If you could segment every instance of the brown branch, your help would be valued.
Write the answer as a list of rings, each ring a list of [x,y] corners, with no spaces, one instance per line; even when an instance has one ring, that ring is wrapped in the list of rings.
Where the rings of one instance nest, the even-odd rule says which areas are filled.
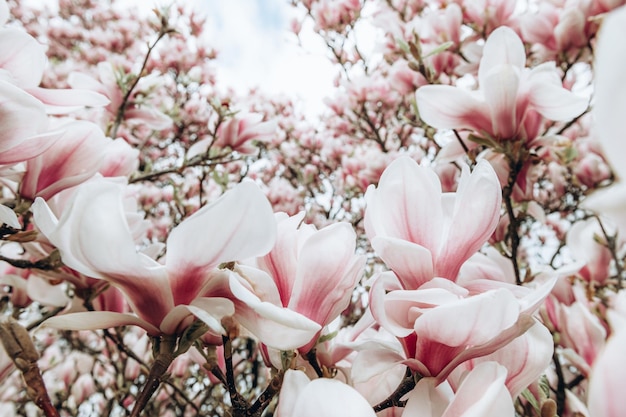
[[[401,401],[401,398],[409,392],[415,387],[417,382],[416,379],[417,375],[414,375],[410,368],[408,367],[404,378],[398,387],[388,398],[377,404],[373,408],[376,413],[391,407],[404,407],[407,401]]]
[[[145,384],[139,395],[131,412],[130,417],[138,417],[152,396],[160,385],[167,370],[172,362],[175,358],[174,350],[176,342],[176,336],[162,336],[159,345],[159,351],[151,368]]]
[[[137,85],[139,81],[142,77],[148,62],[150,56],[153,50],[161,39],[175,31],[167,27],[167,22],[162,20],[162,25],[157,38],[152,44],[148,46],[148,50],[145,56],[138,74],[134,78],[133,83],[128,88],[125,93],[121,104],[117,111],[115,120],[108,135],[110,137],[115,138],[124,116],[125,111],[130,103],[130,97]]]

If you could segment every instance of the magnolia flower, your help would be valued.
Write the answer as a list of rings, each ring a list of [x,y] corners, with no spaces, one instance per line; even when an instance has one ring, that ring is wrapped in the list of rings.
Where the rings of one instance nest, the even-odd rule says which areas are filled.
[[[364,257],[355,255],[356,235],[352,227],[347,223],[336,223],[319,230],[314,225],[302,224],[305,212],[291,217],[279,212],[276,216],[278,223],[278,236],[274,248],[266,255],[257,259],[258,268],[270,275],[275,285],[263,291],[266,300],[300,313],[320,325],[320,329],[335,319],[348,305],[354,289],[362,271],[365,261]],[[303,352],[309,351],[316,343],[320,332],[316,333],[306,345],[300,346]],[[258,279],[249,284],[258,287]]]
[[[402,417],[491,417],[514,416],[515,412],[512,399],[505,385],[505,381],[507,373],[505,368],[494,362],[486,362],[479,365],[465,376],[457,390],[451,392],[432,378],[424,378],[419,381],[414,389],[410,394]]]
[[[303,372],[294,370],[287,370],[285,374],[276,411],[276,417],[289,417],[293,416],[308,417],[316,417],[320,416],[331,417],[375,417],[376,415],[369,403],[355,389],[344,383],[333,379],[322,378],[311,381]]]
[[[383,260],[397,275],[405,289],[415,289],[436,276],[455,280],[462,264],[483,246],[495,229],[500,216],[501,194],[499,180],[488,162],[481,161],[470,176],[469,169],[464,168],[456,193],[442,193],[440,180],[436,173],[429,168],[420,166],[409,157],[401,157],[388,166],[381,177],[377,188],[370,186],[366,193],[365,229],[374,249]]]
[[[495,30],[486,41],[478,73],[479,91],[468,91],[458,87],[443,85],[430,85],[421,87],[417,91],[416,96],[420,117],[431,126],[441,129],[466,129],[501,140],[514,139],[532,140],[538,135],[541,118],[558,121],[567,121],[581,114],[587,107],[587,100],[574,94],[563,87],[553,62],[545,63],[531,69],[525,67],[526,57],[523,43],[513,30],[504,26]]]
[[[527,387],[541,376],[549,366],[552,359],[554,348],[553,336],[545,326],[536,322],[528,331],[492,354],[472,359],[461,364],[451,375],[449,379],[454,389],[457,387],[457,383],[461,381],[457,376],[468,370],[474,369],[480,364],[486,362],[496,362],[507,370],[505,384],[510,393],[512,398],[517,398]]]
[[[492,282],[493,288],[474,295],[469,291],[448,280],[436,278],[425,284],[417,290],[404,290],[392,272],[385,272],[378,277],[371,288],[371,311],[376,322],[399,339],[403,347],[404,355],[385,348],[372,350],[369,355],[373,363],[404,363],[421,374],[442,381],[460,364],[470,359],[492,354],[523,334],[537,322],[531,317],[554,286],[556,278],[549,279],[533,290],[512,285],[508,289],[507,284]]]
[[[122,202],[123,185],[100,177],[80,185],[58,221],[41,197],[33,203],[34,222],[48,240],[58,248],[64,264],[87,276],[106,280],[123,292],[137,316],[115,312],[77,313],[53,318],[45,322],[47,326],[68,329],[94,329],[129,324],[140,326],[151,334],[176,334],[190,324],[192,315],[205,322],[215,334],[223,333],[221,318],[236,314],[236,320],[244,321],[253,334],[268,335],[260,340],[278,349],[293,349],[307,342],[320,329],[318,324],[297,313],[260,300],[255,294],[242,284],[246,279],[228,269],[218,269],[219,264],[263,255],[272,248],[276,235],[276,223],[269,203],[261,191],[253,182],[244,181],[211,204],[205,206],[172,230],[167,240],[167,252],[165,264],[158,263],[143,253],[137,253]],[[247,320],[252,314],[256,320]]]
[[[4,82],[8,82],[23,90],[36,100],[45,105],[46,111],[53,113],[66,113],[85,106],[103,106],[108,103],[108,99],[102,95],[91,91],[67,89],[45,89],[39,87],[47,64],[47,59],[44,46],[23,30],[9,27],[0,27],[0,78]],[[0,18],[0,26],[4,26],[9,17],[8,13],[1,13]],[[8,10],[5,0],[1,0],[3,10]]]
[[[31,199],[41,197],[47,200],[60,191],[85,181],[96,173],[102,162],[104,151],[111,145],[112,141],[106,137],[98,126],[90,122],[82,121],[73,121],[59,126],[63,133],[55,145],[40,155],[28,161],[26,171],[20,187],[20,194],[24,197]]]
[[[199,296],[203,285],[208,284],[209,272],[221,262],[234,259],[234,243],[243,255],[263,252],[273,240],[273,224],[262,221],[263,215],[271,215],[270,205],[257,205],[252,215],[242,217],[251,221],[239,223],[239,217],[233,216],[227,218],[237,218],[239,229],[226,224],[219,214],[220,206],[242,203],[240,214],[251,214],[247,203],[259,203],[253,184],[246,184],[195,214],[173,231],[168,240],[168,261],[165,266],[137,251],[126,218],[122,202],[123,185],[99,178],[80,185],[58,221],[42,199],[38,198],[33,205],[34,220],[37,228],[59,249],[63,263],[85,275],[109,281],[123,292],[137,317],[115,312],[81,313],[54,318],[47,324],[77,328],[99,328],[125,324],[139,325],[152,334],[174,334],[185,319],[192,314],[197,314],[216,332],[221,332],[220,317],[234,313],[232,302],[222,298],[206,300]],[[198,236],[186,240],[182,233],[189,223],[209,222],[204,224],[207,235],[211,234],[212,241],[202,243],[204,256],[198,256]],[[258,238],[248,240],[248,245],[237,239],[236,231],[244,229]],[[186,282],[180,279],[180,274],[168,274],[168,270],[177,270],[184,274],[195,269]],[[226,228],[215,227],[211,222],[221,222]]]

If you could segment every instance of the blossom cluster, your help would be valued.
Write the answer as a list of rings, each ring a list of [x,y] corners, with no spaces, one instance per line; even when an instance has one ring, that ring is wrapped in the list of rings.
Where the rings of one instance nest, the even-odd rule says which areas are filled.
[[[624,285],[626,220],[621,117],[626,111],[621,79],[626,68],[626,10],[619,2],[567,0],[554,2],[398,0],[293,0],[293,37],[309,21],[326,44],[338,72],[335,91],[319,119],[304,116],[290,98],[269,96],[254,88],[245,97],[222,87],[215,71],[217,53],[203,34],[205,19],[181,2],[145,17],[116,2],[59,0],[55,9],[0,0],[0,167],[0,314],[0,415],[85,415],[356,416],[613,417],[626,407],[618,388],[626,375],[626,292]],[[379,34],[379,45],[368,56],[357,37],[364,26]]]

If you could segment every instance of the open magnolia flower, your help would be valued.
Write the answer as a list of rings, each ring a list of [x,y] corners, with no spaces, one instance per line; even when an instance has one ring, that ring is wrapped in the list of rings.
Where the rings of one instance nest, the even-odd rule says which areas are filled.
[[[501,194],[499,181],[493,169],[487,161],[481,161],[470,175],[469,169],[464,169],[457,191],[453,193],[443,193],[440,179],[432,169],[420,166],[408,157],[400,157],[388,166],[381,177],[377,188],[370,186],[366,194],[365,228],[373,247],[386,264],[394,271],[406,289],[416,289],[435,276],[455,280],[462,264],[484,245],[495,229],[500,218]]]
[[[365,257],[355,255],[356,241],[356,233],[348,223],[337,223],[318,230],[312,225],[302,224],[305,212],[290,217],[283,213],[277,213],[278,227],[278,237],[275,247],[266,255],[257,259],[258,266],[272,277],[274,290],[273,302],[302,314],[320,325],[320,329],[335,319],[348,305],[354,289],[363,269]],[[307,344],[300,347],[303,352],[309,351],[317,342],[319,331]]]
[[[371,289],[371,312],[377,323],[399,339],[405,352],[392,351],[387,347],[361,352],[361,356],[379,365],[370,367],[370,374],[358,377],[365,380],[391,364],[403,363],[424,376],[434,377],[441,383],[458,365],[468,360],[492,354],[523,334],[537,322],[532,316],[554,286],[556,278],[552,277],[533,290],[527,288],[512,286],[516,291],[511,290],[504,284],[474,295],[467,290],[448,280],[436,278],[416,290],[404,290],[392,272],[386,272],[378,276]],[[547,348],[526,352],[531,356],[539,351],[540,358],[526,359],[528,363],[542,362],[551,356],[552,343],[548,337]]]
[[[553,62],[544,63],[531,69],[525,67],[526,55],[522,41],[512,29],[503,26],[493,31],[485,43],[478,73],[479,91],[470,91],[449,85],[427,85],[418,89],[416,95],[420,116],[427,124],[440,129],[465,129],[500,140],[517,139],[532,140],[539,134],[542,118],[557,121],[567,121],[581,114],[587,107],[587,99],[576,95],[564,88]]]
[[[216,201],[204,207],[173,229],[168,238],[166,262],[162,264],[136,250],[122,202],[124,184],[101,178],[97,178],[80,185],[58,220],[42,199],[38,198],[33,205],[34,221],[40,230],[59,250],[63,261],[66,265],[87,276],[106,280],[121,290],[137,316],[114,312],[76,313],[52,318],[46,322],[46,326],[70,329],[95,329],[129,324],[138,325],[153,335],[179,333],[192,322],[192,315],[205,322],[214,333],[223,333],[221,318],[235,314],[236,297],[230,291],[232,280],[243,279],[231,270],[217,268],[222,263],[263,255],[273,247],[276,234],[276,223],[269,203],[255,183],[245,181],[226,193]],[[250,330],[255,334],[255,326],[273,329],[273,333],[281,336],[285,326],[294,332],[293,340],[285,337],[271,339],[273,346],[282,349],[291,349],[309,340],[319,329],[319,325],[296,313],[265,303],[257,303],[250,306],[238,304],[243,308],[257,308],[261,317],[271,317],[268,322],[252,321]],[[240,288],[240,296],[255,298],[253,294],[246,294],[244,288]]]

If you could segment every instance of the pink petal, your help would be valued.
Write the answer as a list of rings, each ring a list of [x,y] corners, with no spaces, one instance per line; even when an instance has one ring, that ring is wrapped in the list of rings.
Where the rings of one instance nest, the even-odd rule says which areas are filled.
[[[160,130],[169,128],[173,122],[171,118],[165,114],[153,108],[142,107],[140,108],[130,108],[125,113],[125,119],[131,124],[142,124],[154,130]]]
[[[288,307],[310,318],[323,326],[329,323],[342,311],[347,307],[357,282],[360,277],[365,261],[364,257],[355,256],[356,240],[356,235],[351,225],[347,223],[336,223],[320,230],[308,238],[300,250],[296,278]]]
[[[207,325],[212,332],[216,334],[222,334],[225,332],[221,322],[222,318],[233,315],[235,312],[234,303],[229,299],[213,297],[212,298],[204,297],[199,297],[193,301],[192,305],[178,305],[170,311],[161,323],[160,330],[166,334],[172,334],[182,331],[181,324],[184,324],[184,320],[192,314]]]
[[[0,79],[0,120],[3,127],[0,133],[0,152],[3,152],[14,147],[30,137],[41,134],[47,130],[48,124],[48,119],[43,105],[36,99],[11,83]]]
[[[520,69],[509,66],[502,66],[494,68],[483,75],[484,79],[481,86],[485,99],[490,109],[492,124],[492,128],[491,133],[495,136],[502,139],[514,139],[518,131],[518,120],[522,115],[517,115],[517,102],[520,80]]]
[[[304,232],[303,228],[299,228],[300,224],[304,218],[305,212],[300,212],[299,214],[289,217],[285,217],[283,212],[279,219],[280,212],[276,214],[277,224],[277,239],[274,248],[266,255],[257,260],[259,267],[267,271],[274,280],[277,288],[280,294],[280,299],[283,306],[287,306],[291,297],[292,290],[296,275],[298,260],[299,247],[298,243]]]
[[[561,121],[569,121],[584,112],[588,106],[588,100],[571,92],[563,87],[554,67],[554,63],[542,65],[534,68],[529,77],[527,86],[529,93],[529,98],[533,108],[544,117],[550,120]]]
[[[290,409],[280,408],[278,417],[298,416],[303,417],[377,417],[369,403],[355,389],[344,383],[337,380],[322,378],[314,380],[305,385],[303,380],[300,376],[296,381],[294,377],[286,378],[288,383],[281,388],[280,398],[292,396],[292,399],[288,400]],[[287,371],[291,372],[301,372],[299,371]]]
[[[381,177],[377,189],[369,188],[366,194],[367,209],[365,215],[366,229],[371,240],[376,236],[387,236],[405,240],[418,244],[428,249],[438,248],[441,240],[442,217],[440,208],[441,190],[440,180],[434,171],[429,168],[420,166],[411,158],[403,156],[395,160],[386,168]]]
[[[457,391],[455,397],[442,415],[442,417],[454,417],[458,416],[467,417],[490,417],[513,416],[515,412],[512,399],[505,385],[505,380],[507,373],[506,369],[494,362],[486,362],[479,365],[468,374]]]
[[[483,55],[481,59],[478,75],[480,88],[484,88],[487,83],[486,78],[489,73],[496,68],[503,66],[509,66],[514,68],[523,69],[526,63],[526,55],[522,41],[514,31],[506,26],[502,26],[493,31],[487,40],[483,49]]]
[[[409,290],[417,289],[434,277],[432,254],[429,250],[417,244],[396,238],[379,236],[372,239],[372,247],[388,267],[394,271],[402,283],[403,288]]]
[[[470,176],[464,171],[455,196],[452,218],[449,224],[444,246],[436,256],[435,275],[455,280],[461,265],[483,246],[493,233],[499,223],[502,197],[500,183],[494,170],[487,161],[480,161]]]
[[[488,105],[483,101],[478,100],[473,94],[460,88],[444,85],[426,85],[417,90],[416,97],[420,119],[429,125],[439,129],[466,129],[475,131],[479,133],[492,131],[491,113]]]
[[[64,133],[57,141],[55,145],[39,156],[28,161],[26,170],[19,193],[28,198],[33,199],[37,196],[48,199],[61,190],[80,184],[95,174],[100,164],[105,147],[110,143],[110,139],[106,138],[99,126],[87,121],[74,121],[61,126]]]
[[[172,307],[173,303],[165,268],[136,250],[126,219],[122,200],[124,188],[122,184],[99,178],[85,183],[78,187],[71,201],[58,221],[44,202],[38,198],[32,206],[35,223],[42,233],[59,249],[63,262],[68,266],[88,276],[96,278],[104,278],[120,288],[137,314],[154,325],[158,325]]]
[[[294,415],[296,409],[298,396],[310,382],[310,380],[304,372],[289,369],[285,373],[281,388],[280,400],[277,407],[276,412],[276,417],[289,417]]]
[[[122,313],[98,311],[100,312],[88,312],[74,313],[53,317],[45,321],[41,327],[47,327],[66,330],[89,330],[106,329],[119,326],[134,325],[138,326],[144,329],[151,335],[158,335],[161,333],[159,329],[134,315]]]
[[[449,399],[442,387],[438,388],[436,382],[433,378],[424,378],[419,381],[414,389],[410,392],[406,406],[402,414],[403,417],[441,417],[449,403]]]
[[[465,366],[474,367],[480,363],[494,361],[505,367],[507,371],[506,383],[512,398],[517,398],[523,390],[540,377],[550,365],[554,348],[553,337],[546,327],[537,321],[528,331],[500,349],[489,355],[480,357],[464,363]],[[453,374],[464,368],[462,364]],[[449,379],[454,379],[453,375]]]
[[[23,88],[34,87],[38,86],[41,81],[47,60],[44,47],[32,37],[23,30],[11,28],[4,28],[0,30],[0,45],[2,45],[0,56],[0,68],[7,70],[15,78],[16,84]]]
[[[322,328],[319,324],[296,312],[261,300],[241,284],[235,274],[231,274],[230,288],[235,299],[236,313],[236,320],[253,334],[263,343],[270,347],[282,350],[289,350],[296,349],[310,342]]]
[[[166,263],[176,304],[187,304],[196,297],[206,281],[207,273],[221,263],[249,258],[263,255],[270,251],[275,241],[276,225],[271,207],[267,199],[257,185],[250,181],[244,181],[212,203],[204,207],[190,217],[186,219],[171,232],[167,241],[167,259]]]
[[[612,323],[615,329],[615,333],[610,337],[604,349],[599,356],[593,366],[588,391],[588,407],[590,415],[594,417],[621,417],[626,409],[626,397],[623,392],[623,382],[626,377],[626,355],[623,354],[626,350],[626,322],[623,318]]]
[[[45,106],[48,114],[66,114],[80,109],[86,107],[103,107],[109,104],[109,99],[105,96],[99,93],[93,91],[76,89],[49,89],[33,87],[26,90],[30,94],[41,101]]]
[[[415,331],[420,337],[450,346],[481,345],[491,340],[504,330],[514,325],[518,318],[519,308],[517,301],[513,295],[507,290],[495,290],[433,308],[416,319],[415,324]]]
[[[0,165],[7,165],[25,161],[38,156],[53,146],[63,133],[62,129],[33,136],[26,138],[12,148],[4,151],[0,151]]]
[[[370,348],[358,352],[352,363],[351,377],[355,383],[364,383],[398,365],[401,365],[405,358],[401,353],[391,349],[381,348]]]
[[[8,207],[4,205],[0,205],[0,222],[9,226],[16,229],[21,229],[21,225],[14,211]]]

